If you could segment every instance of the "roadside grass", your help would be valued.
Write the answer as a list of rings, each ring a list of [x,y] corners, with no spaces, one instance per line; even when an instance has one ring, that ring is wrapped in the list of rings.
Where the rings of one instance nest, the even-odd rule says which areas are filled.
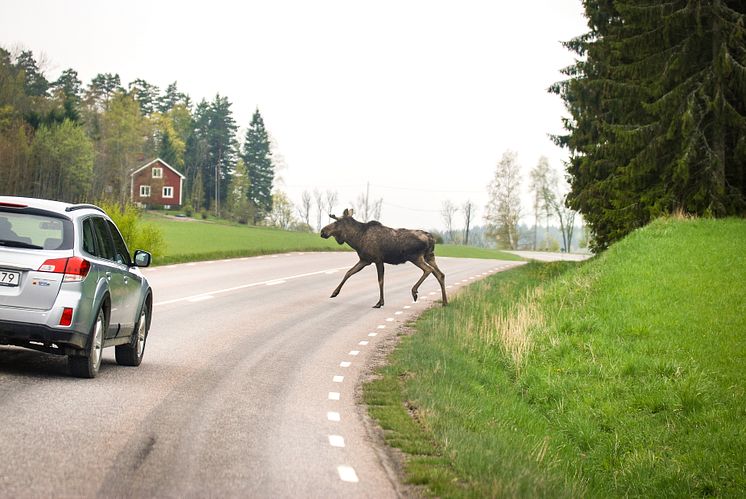
[[[158,228],[163,235],[165,249],[163,254],[154,259],[154,265],[161,265],[186,262],[223,259],[285,252],[310,251],[351,251],[348,245],[339,246],[334,239],[323,240],[317,233],[296,232],[264,227],[256,227],[221,221],[207,221],[192,219],[177,219],[166,217],[157,213],[145,213],[144,220]],[[521,260],[517,256],[496,250],[458,245],[436,245],[436,256],[442,256],[468,258],[492,258],[504,260]]]
[[[688,220],[662,219],[635,233],[586,263],[531,263],[478,282],[453,298],[449,307],[429,309],[416,323],[416,334],[405,335],[376,380],[364,386],[364,398],[372,415],[382,424],[387,441],[407,453],[406,478],[441,497],[718,496],[743,496],[746,490],[746,313],[746,223],[742,220]]]

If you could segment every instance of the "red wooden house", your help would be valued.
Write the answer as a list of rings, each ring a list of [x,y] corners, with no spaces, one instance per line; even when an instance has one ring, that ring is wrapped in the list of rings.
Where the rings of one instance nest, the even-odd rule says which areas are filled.
[[[133,202],[142,206],[153,207],[162,207],[166,209],[176,208],[182,205],[183,187],[185,176],[161,159],[158,158],[134,170],[131,174],[131,198]]]

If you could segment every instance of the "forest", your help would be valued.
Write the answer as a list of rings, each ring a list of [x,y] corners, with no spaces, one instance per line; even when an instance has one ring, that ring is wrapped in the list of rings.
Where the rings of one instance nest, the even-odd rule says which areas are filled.
[[[254,113],[242,141],[238,139],[238,126],[234,120],[229,99],[218,94],[211,101],[203,100],[196,104],[172,82],[164,91],[142,79],[137,79],[124,86],[118,74],[101,73],[84,85],[73,68],[64,70],[56,80],[49,82],[31,51],[25,50],[14,54],[0,46],[0,174],[3,194],[48,198],[71,202],[114,202],[124,206],[130,195],[130,172],[158,156],[186,176],[184,201],[188,208],[197,211],[210,211],[219,216],[232,216],[244,222],[258,223],[272,211],[274,172],[270,138],[258,108]]]

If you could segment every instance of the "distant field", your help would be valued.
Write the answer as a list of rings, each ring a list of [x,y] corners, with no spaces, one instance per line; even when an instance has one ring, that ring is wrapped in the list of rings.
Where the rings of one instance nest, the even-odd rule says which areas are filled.
[[[177,219],[155,214],[146,214],[145,221],[153,224],[162,230],[166,246],[164,255],[156,260],[156,265],[202,260],[208,260],[230,258],[296,251],[350,251],[347,245],[340,246],[333,239],[325,240],[316,233],[290,232],[277,229],[190,219]],[[514,255],[490,249],[455,245],[436,245],[436,255],[441,256],[471,258],[491,258],[507,260],[521,260]]]
[[[364,386],[364,399],[384,430],[388,443],[407,452],[407,479],[439,497],[743,497],[746,492],[746,259],[746,220],[686,220],[668,219],[655,221],[586,263],[533,263],[489,277],[454,297],[448,307],[431,308],[416,322],[416,334],[405,336],[376,381]]]
[[[317,234],[285,231],[271,228],[240,225],[230,225],[222,223],[188,219],[173,219],[151,215],[146,218],[147,222],[154,224],[162,230],[166,245],[165,255],[155,264],[165,264],[192,261],[231,258],[294,251],[336,251],[344,248],[332,240],[324,240]]]

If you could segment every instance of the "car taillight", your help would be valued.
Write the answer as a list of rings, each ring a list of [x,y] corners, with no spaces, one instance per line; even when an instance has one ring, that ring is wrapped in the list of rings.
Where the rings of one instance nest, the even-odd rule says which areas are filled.
[[[78,282],[83,280],[87,275],[91,266],[90,262],[80,257],[73,257],[69,258],[48,259],[39,267],[38,271],[42,272],[57,273],[64,273],[63,282]]]

